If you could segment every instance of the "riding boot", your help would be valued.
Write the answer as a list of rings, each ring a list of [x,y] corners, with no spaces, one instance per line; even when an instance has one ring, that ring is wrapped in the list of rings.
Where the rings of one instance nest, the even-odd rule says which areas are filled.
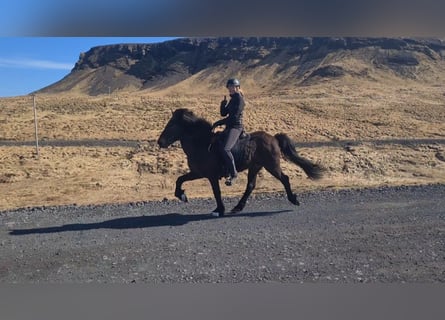
[[[231,165],[230,168],[230,176],[232,179],[236,179],[238,174],[236,168],[234,160],[232,159]]]
[[[226,179],[225,183],[228,187],[229,186],[233,185],[238,175],[237,172],[234,159],[233,160],[233,156],[232,156],[229,167],[229,175],[228,179]]]

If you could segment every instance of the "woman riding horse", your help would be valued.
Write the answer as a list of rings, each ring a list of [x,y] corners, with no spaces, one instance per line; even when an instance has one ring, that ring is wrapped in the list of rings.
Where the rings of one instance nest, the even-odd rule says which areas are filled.
[[[224,161],[226,170],[228,170],[228,177],[226,181],[226,185],[231,186],[237,177],[237,171],[233,155],[231,151],[244,129],[242,120],[243,118],[243,112],[245,104],[243,94],[240,88],[240,83],[238,79],[233,78],[228,80],[226,86],[229,92],[231,98],[228,104],[225,95],[223,101],[221,101],[220,110],[221,116],[227,116],[227,117],[218,121],[213,124],[212,129],[221,125],[226,125],[223,135],[223,140],[219,147],[220,152]]]

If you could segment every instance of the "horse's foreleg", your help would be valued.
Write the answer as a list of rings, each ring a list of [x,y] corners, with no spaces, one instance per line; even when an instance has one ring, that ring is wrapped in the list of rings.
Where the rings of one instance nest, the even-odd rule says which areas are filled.
[[[261,166],[257,166],[249,168],[248,175],[248,180],[247,184],[246,189],[242,197],[238,203],[232,210],[231,212],[234,213],[241,212],[244,208],[246,204],[247,200],[254,189],[256,185],[256,183],[257,175],[261,168]]]
[[[193,172],[189,172],[189,173],[183,175],[179,177],[176,181],[175,196],[184,202],[188,202],[188,199],[183,189],[181,188],[183,183],[187,181],[190,181],[198,179],[202,177],[197,174]]]
[[[217,178],[209,178],[209,181],[212,187],[212,188],[217,205],[217,207],[211,214],[216,217],[223,216],[225,212],[225,208],[223,203],[222,201],[221,192],[219,184],[219,179]]]

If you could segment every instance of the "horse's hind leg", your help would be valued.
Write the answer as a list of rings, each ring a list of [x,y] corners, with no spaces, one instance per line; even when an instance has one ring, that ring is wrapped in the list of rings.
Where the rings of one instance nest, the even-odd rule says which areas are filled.
[[[272,166],[266,166],[266,170],[279,180],[280,180],[284,187],[287,195],[288,200],[293,204],[295,205],[299,205],[300,204],[298,200],[296,195],[292,192],[289,180],[289,177],[283,173],[279,164],[280,163],[276,163]]]
[[[238,203],[231,211],[232,213],[236,213],[242,211],[244,208],[246,204],[247,200],[254,189],[256,185],[256,181],[258,172],[259,172],[262,167],[260,166],[256,166],[249,168],[248,175],[248,180],[247,184],[246,189],[242,197]]]

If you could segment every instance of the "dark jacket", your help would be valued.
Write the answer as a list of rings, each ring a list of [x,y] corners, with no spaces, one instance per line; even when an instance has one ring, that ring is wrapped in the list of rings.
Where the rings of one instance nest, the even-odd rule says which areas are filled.
[[[214,126],[225,124],[227,128],[243,128],[243,112],[245,104],[243,96],[239,93],[235,93],[230,96],[231,98],[228,104],[221,103],[220,112],[221,116],[227,116],[227,117],[216,122]]]

